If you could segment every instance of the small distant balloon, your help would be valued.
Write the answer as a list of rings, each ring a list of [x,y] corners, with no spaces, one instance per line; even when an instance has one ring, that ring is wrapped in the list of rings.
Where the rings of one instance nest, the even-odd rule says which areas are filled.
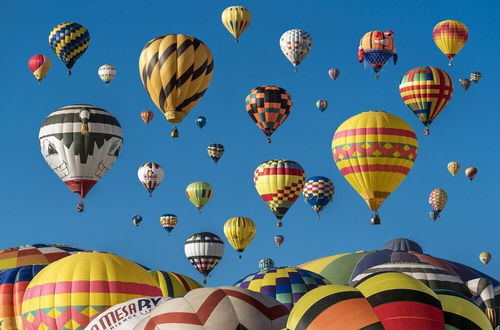
[[[148,191],[151,198],[152,193],[156,188],[163,180],[164,176],[164,171],[161,165],[153,162],[148,162],[139,167],[138,172],[138,178],[143,185]]]
[[[230,6],[223,11],[221,17],[223,24],[228,31],[234,36],[236,43],[240,35],[247,29],[250,24],[251,20],[251,15],[250,11],[246,8],[242,6]]]
[[[430,194],[429,199],[429,204],[433,207],[433,211],[430,212],[430,216],[432,220],[437,220],[440,216],[441,211],[443,210],[447,202],[447,193],[443,190],[438,188],[433,190]]]
[[[45,77],[49,70],[51,66],[51,60],[47,56],[40,54],[38,54],[31,57],[28,62],[28,67],[40,84],[42,79]]]
[[[178,218],[176,215],[172,214],[163,214],[160,218],[160,223],[161,225],[168,233],[170,236],[171,231],[175,228],[178,222]]]
[[[469,89],[471,82],[472,81],[466,78],[460,78],[459,81],[460,84],[464,90],[465,91],[467,91]]]
[[[433,38],[436,45],[446,57],[448,57],[449,61],[448,65],[452,66],[452,61],[457,53],[459,53],[466,43],[468,39],[468,29],[464,23],[454,20],[446,20],[441,22],[440,22],[434,27],[433,32]]]
[[[458,162],[454,161],[448,163],[447,168],[450,173],[454,176],[457,174],[460,169],[460,164]]]
[[[479,82],[479,81],[481,78],[481,72],[471,72],[470,75],[470,81],[474,82],[475,83]]]
[[[479,258],[481,262],[483,265],[487,265],[490,261],[492,257],[490,253],[485,251],[485,252],[480,253]]]
[[[134,226],[138,227],[142,221],[143,220],[142,216],[138,215],[134,215],[132,218],[132,222]]]
[[[201,210],[208,201],[212,198],[213,194],[213,189],[211,185],[205,182],[193,182],[187,186],[186,190],[186,194],[191,203],[197,208],[199,213],[201,213]]]
[[[280,38],[280,46],[281,50],[287,59],[291,62],[294,67],[294,71],[297,72],[297,67],[304,59],[311,50],[312,46],[312,39],[311,35],[307,32],[303,30],[299,29],[292,29],[284,32]]]
[[[207,149],[207,152],[210,157],[211,157],[216,165],[224,153],[225,150],[223,145],[219,144],[210,144]]]
[[[328,102],[325,100],[318,100],[316,103],[316,107],[322,112],[324,112],[328,106]]]
[[[141,112],[141,118],[146,125],[148,125],[151,120],[153,119],[154,115],[152,111],[150,110],[145,110]]]
[[[200,116],[196,118],[195,122],[197,126],[201,129],[202,128],[206,125],[206,118],[204,116]]]
[[[101,80],[105,83],[107,87],[112,80],[113,80],[116,75],[116,69],[114,66],[107,64],[100,66],[98,70],[98,74]]]
[[[259,261],[259,268],[260,270],[264,270],[269,268],[273,268],[275,264],[273,260],[269,258],[264,258]]]
[[[283,243],[285,239],[284,236],[280,235],[277,235],[274,237],[274,241],[277,246],[279,246]]]
[[[336,80],[340,74],[340,70],[336,68],[331,68],[333,69],[329,69],[328,73],[330,77],[332,80]]]
[[[477,168],[472,166],[471,167],[467,167],[465,170],[465,175],[472,181],[476,176],[478,172]]]

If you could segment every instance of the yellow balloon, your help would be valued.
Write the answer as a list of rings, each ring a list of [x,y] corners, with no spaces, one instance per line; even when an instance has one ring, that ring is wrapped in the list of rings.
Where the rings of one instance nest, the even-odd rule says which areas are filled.
[[[249,218],[243,217],[233,217],[226,221],[224,228],[224,234],[231,245],[238,253],[242,253],[244,250],[250,243],[253,239],[256,233],[256,226],[254,222]],[[241,255],[238,255],[238,258],[241,258]]]
[[[237,42],[240,35],[247,29],[250,24],[251,19],[251,15],[250,11],[246,8],[242,6],[230,6],[223,11],[221,16],[222,22],[228,31],[233,35]]]
[[[187,186],[186,190],[186,194],[188,198],[194,206],[198,209],[199,213],[201,213],[201,210],[208,201],[212,198],[213,194],[213,189],[211,185],[205,182],[193,182]]]
[[[454,176],[459,172],[460,168],[460,164],[457,162],[453,161],[453,162],[448,163],[447,168],[450,173]]]
[[[465,24],[455,20],[446,20],[439,23],[434,27],[433,32],[433,38],[435,43],[442,53],[448,57],[449,61],[449,65],[451,65],[451,62],[456,54],[462,49],[467,41],[468,37],[468,29]]]

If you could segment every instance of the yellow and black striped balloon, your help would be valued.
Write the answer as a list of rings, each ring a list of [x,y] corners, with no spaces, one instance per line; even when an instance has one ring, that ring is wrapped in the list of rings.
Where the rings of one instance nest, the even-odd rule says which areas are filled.
[[[154,39],[147,43],[141,53],[139,60],[139,71],[142,82],[156,106],[162,111],[169,122],[179,123],[200,100],[209,86],[212,76],[214,64],[210,49],[201,41],[191,36],[180,34],[169,34]]]

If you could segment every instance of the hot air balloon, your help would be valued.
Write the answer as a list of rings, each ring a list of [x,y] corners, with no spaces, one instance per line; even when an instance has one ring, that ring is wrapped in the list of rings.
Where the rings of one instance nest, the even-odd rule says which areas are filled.
[[[460,169],[460,164],[458,162],[454,161],[448,163],[447,168],[450,173],[454,176],[457,174]]]
[[[157,187],[163,180],[164,176],[164,171],[161,165],[153,162],[148,162],[139,167],[138,172],[138,178],[143,185],[148,191],[151,198],[153,192]]]
[[[330,77],[332,80],[336,80],[340,74],[340,70],[336,68],[331,68],[333,69],[329,69],[328,73]]]
[[[472,181],[476,176],[478,172],[477,168],[472,166],[471,167],[467,167],[465,170],[465,175]]]
[[[82,252],[59,260],[50,264],[40,271],[31,281],[26,290],[22,305],[22,309],[24,326],[28,329],[36,329],[73,330],[85,328],[92,318],[107,308],[134,298],[143,297],[157,297],[163,294],[152,276],[138,264],[110,253],[92,252]],[[53,311],[65,311],[56,313]]]
[[[44,78],[50,69],[51,65],[51,60],[47,56],[40,54],[38,54],[31,57],[28,62],[28,67],[40,84],[42,79]]]
[[[413,69],[407,72],[402,78],[399,88],[402,99],[405,104],[419,119],[426,127],[424,134],[428,135],[430,125],[444,108],[448,103],[452,96],[453,92],[453,86],[452,81],[448,74],[443,70],[434,67],[426,66],[421,66]]]
[[[148,125],[151,120],[153,119],[154,115],[152,111],[148,110],[145,110],[141,112],[141,118],[146,125]]]
[[[274,266],[274,261],[272,259],[268,258],[264,258],[259,261],[259,268],[260,270],[264,270],[269,268],[273,268]]]
[[[447,194],[444,190],[437,188],[432,191],[429,196],[429,203],[433,208],[433,210],[435,210],[430,212],[430,216],[432,220],[435,220],[440,217],[440,213],[444,208],[447,202]]]
[[[225,27],[234,37],[237,43],[240,35],[247,29],[250,24],[251,20],[251,15],[250,11],[246,8],[242,6],[230,6],[223,11],[221,16],[222,22]]]
[[[485,251],[480,253],[479,258],[481,262],[483,265],[487,265],[490,261],[492,257],[490,253]]]
[[[292,99],[290,94],[285,89],[275,86],[265,85],[254,88],[246,98],[246,110],[251,118],[267,137],[267,142],[271,143],[271,136],[285,120],[288,116],[292,109]]]
[[[459,81],[460,84],[464,90],[465,91],[467,91],[468,90],[471,83],[471,80],[466,78],[460,78]]]
[[[283,235],[276,235],[274,238],[274,240],[275,244],[279,247],[284,241],[285,239]]]
[[[328,102],[325,100],[318,100],[316,103],[316,107],[322,112],[324,112],[328,106]]]
[[[252,241],[256,233],[256,226],[254,222],[249,218],[245,217],[233,217],[225,222],[224,227],[224,234],[231,245],[238,253],[238,258],[241,258],[241,254],[244,250]]]
[[[189,277],[188,276],[172,272],[157,270],[150,270],[149,273],[155,280],[158,284],[161,290],[164,297],[177,297],[185,295],[188,292],[194,289],[203,287],[200,283]]]
[[[138,215],[134,215],[132,218],[132,224],[137,227],[138,227],[143,220],[142,216]]]
[[[104,83],[105,81],[106,87],[107,87],[112,80],[113,80],[116,75],[116,69],[114,66],[107,64],[100,66],[98,70],[98,74],[100,78]]]
[[[142,82],[156,106],[162,111],[169,122],[174,123],[174,128],[171,135],[175,137],[175,123],[180,123],[189,112],[200,100],[210,84],[214,67],[212,55],[209,48],[201,41],[191,36],[180,34],[170,34],[155,38],[146,44],[139,57],[139,71]]]
[[[175,228],[178,222],[178,218],[176,215],[172,214],[163,214],[160,218],[160,223],[161,225],[168,233],[170,236],[171,231]]]
[[[204,116],[200,116],[196,118],[195,122],[197,126],[201,129],[202,128],[206,125],[206,118]]]
[[[291,62],[294,67],[294,71],[297,72],[298,71],[297,67],[304,59],[311,50],[312,46],[312,39],[311,35],[307,32],[303,30],[297,29],[292,29],[284,32],[280,38],[280,46],[281,50],[287,59]]]
[[[319,212],[325,208],[333,199],[333,197],[335,190],[333,183],[329,178],[321,176],[317,176],[308,178],[305,184],[302,192],[304,196],[306,202],[310,204],[314,211],[316,211],[318,220],[320,217]]]
[[[392,57],[395,65],[398,58],[395,47],[394,36],[394,32],[389,30],[390,31],[372,31],[368,32],[361,38],[358,53],[358,62],[362,63],[363,62],[367,65],[371,66],[376,74],[374,78],[378,79],[378,73],[387,61]]]
[[[213,189],[211,185],[205,182],[193,182],[187,186],[186,191],[186,195],[193,205],[197,208],[199,213],[201,213],[201,210],[208,201],[212,198],[213,194]]]
[[[120,153],[123,141],[121,128],[119,122],[112,114],[103,109],[88,105],[71,105],[59,109],[52,113],[46,118],[39,131],[39,139],[42,155],[50,167],[67,186],[72,191],[81,197],[77,207],[78,212],[83,212],[83,200],[92,187],[102,178],[116,160]]]
[[[216,165],[224,153],[225,150],[223,145],[219,144],[210,144],[207,149],[207,152],[210,157],[211,157]]]
[[[352,117],[345,121],[337,128],[332,141],[332,151],[334,160],[338,168],[348,182],[366,202],[372,212],[372,222],[378,223],[380,219],[377,211],[388,196],[396,189],[406,176],[415,162],[418,150],[418,142],[414,131],[405,121],[398,117],[382,111],[367,111]]]
[[[60,24],[53,28],[48,37],[49,44],[54,52],[66,66],[68,70],[68,75],[71,75],[71,70],[74,65],[87,49],[90,43],[90,35],[87,29],[83,26],[77,23],[71,22],[66,22]]]
[[[458,21],[454,20],[446,20],[439,23],[434,27],[433,32],[433,38],[436,45],[441,51],[445,55],[448,57],[450,66],[452,65],[452,61],[454,57],[464,46],[467,41],[468,37],[468,30],[466,26],[462,23]]]
[[[187,239],[184,248],[185,255],[194,268],[204,276],[203,284],[206,284],[206,279],[211,271],[212,271],[221,259],[224,252],[224,244],[221,238],[215,234],[208,232],[201,232],[192,235]]]
[[[479,82],[479,81],[481,78],[481,72],[471,72],[470,75],[470,81],[474,82],[475,83]]]
[[[265,203],[266,202],[277,219],[277,226],[282,227],[282,219],[301,193],[304,185],[305,175],[303,168],[297,163],[290,160],[276,159],[267,161],[258,166],[254,172],[254,182],[256,190]]]

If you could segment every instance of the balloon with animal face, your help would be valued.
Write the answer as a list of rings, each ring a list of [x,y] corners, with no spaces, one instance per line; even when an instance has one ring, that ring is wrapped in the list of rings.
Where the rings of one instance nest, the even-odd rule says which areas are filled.
[[[378,73],[388,60],[392,57],[393,59],[393,63],[396,64],[398,57],[396,51],[394,40],[394,32],[390,30],[388,31],[372,31],[368,32],[361,38],[358,53],[358,62],[362,63],[364,61],[366,65],[371,66],[376,74],[375,78],[378,79]]]

